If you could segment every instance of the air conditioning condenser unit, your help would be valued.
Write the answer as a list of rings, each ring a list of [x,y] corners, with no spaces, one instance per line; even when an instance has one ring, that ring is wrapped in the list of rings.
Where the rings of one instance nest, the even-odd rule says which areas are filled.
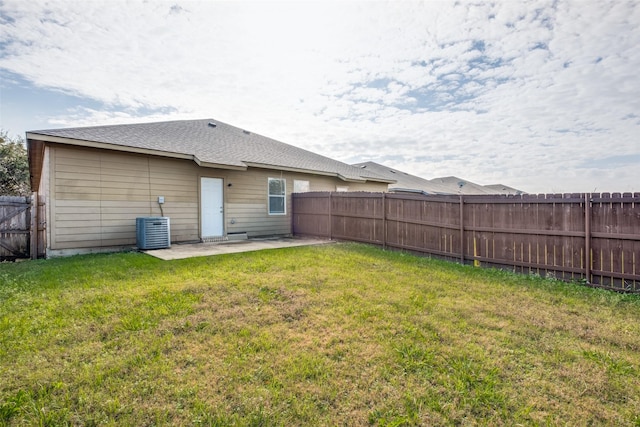
[[[136,231],[137,247],[144,250],[149,249],[155,249],[170,248],[170,217],[138,217],[136,220]]]

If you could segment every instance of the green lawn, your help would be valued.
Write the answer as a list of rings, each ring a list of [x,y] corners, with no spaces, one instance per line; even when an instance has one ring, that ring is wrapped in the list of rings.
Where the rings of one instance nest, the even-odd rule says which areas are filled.
[[[336,244],[164,262],[138,252],[0,264],[0,425],[385,425],[640,425],[640,298],[560,282],[426,259],[356,244]]]

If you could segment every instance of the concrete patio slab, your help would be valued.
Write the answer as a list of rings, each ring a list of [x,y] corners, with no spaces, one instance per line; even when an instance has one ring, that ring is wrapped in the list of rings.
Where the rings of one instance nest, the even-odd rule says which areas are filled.
[[[289,247],[316,245],[331,243],[333,242],[329,240],[308,238],[266,238],[262,239],[253,239],[233,241],[202,243],[178,244],[172,244],[170,248],[141,251],[147,254],[163,260],[173,260],[194,257],[218,255],[222,254],[246,252]]]

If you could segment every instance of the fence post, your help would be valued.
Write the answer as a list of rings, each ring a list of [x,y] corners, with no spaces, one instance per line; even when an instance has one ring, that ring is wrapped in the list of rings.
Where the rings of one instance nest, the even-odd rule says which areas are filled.
[[[386,193],[382,192],[382,196],[383,222],[383,249],[386,250],[386,243],[387,231],[386,210]]]
[[[30,256],[33,260],[37,259],[38,255],[38,192],[33,192],[31,196],[30,213]]]
[[[460,251],[460,256],[461,262],[464,266],[465,259],[464,250],[464,213],[463,209],[464,203],[463,196],[464,195],[460,194],[460,209],[459,207],[460,213],[460,242],[461,246]]]
[[[591,218],[591,200],[590,193],[585,193],[584,196],[585,225],[585,278],[587,283],[591,283],[591,224],[590,226]]]
[[[329,214],[328,213],[328,218],[329,224],[328,222],[329,232],[329,240],[333,240],[332,233],[332,192],[329,192],[329,206],[328,210]]]

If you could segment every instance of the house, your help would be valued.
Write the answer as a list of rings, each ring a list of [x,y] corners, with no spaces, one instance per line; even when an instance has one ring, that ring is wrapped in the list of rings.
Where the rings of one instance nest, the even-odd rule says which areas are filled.
[[[452,191],[450,187],[434,183],[426,179],[397,170],[375,162],[368,161],[368,162],[357,163],[353,165],[371,173],[395,180],[395,182],[388,184],[388,191],[401,192],[399,191],[410,192],[419,192],[427,194],[458,194]]]
[[[171,242],[223,240],[235,235],[251,237],[291,234],[290,197],[292,192],[319,191],[385,191],[391,180],[368,171],[211,119],[29,131],[26,134],[29,156],[32,190],[46,197],[46,218],[39,220],[46,223],[46,255],[50,256],[107,251],[136,246],[136,217],[166,216],[170,218]]]
[[[463,179],[453,176],[435,178],[429,181],[449,188],[452,191],[462,194],[489,195],[523,194],[524,192],[508,186],[500,184],[486,185],[482,185]]]
[[[508,186],[501,184],[493,184],[491,185],[485,185],[484,187],[490,190],[494,194],[517,195],[523,194],[525,193],[521,190]]]
[[[477,195],[514,194],[522,194],[523,192],[514,188],[500,184],[483,186],[454,176],[436,178],[429,180],[394,169],[374,162],[369,161],[352,165],[395,181],[388,186],[388,191],[397,192],[416,192],[426,194],[473,194]]]
[[[431,181],[447,188],[449,188],[449,191],[456,194],[463,194],[478,195],[495,194],[489,189],[479,184],[454,176],[449,176],[445,177],[433,178]]]

